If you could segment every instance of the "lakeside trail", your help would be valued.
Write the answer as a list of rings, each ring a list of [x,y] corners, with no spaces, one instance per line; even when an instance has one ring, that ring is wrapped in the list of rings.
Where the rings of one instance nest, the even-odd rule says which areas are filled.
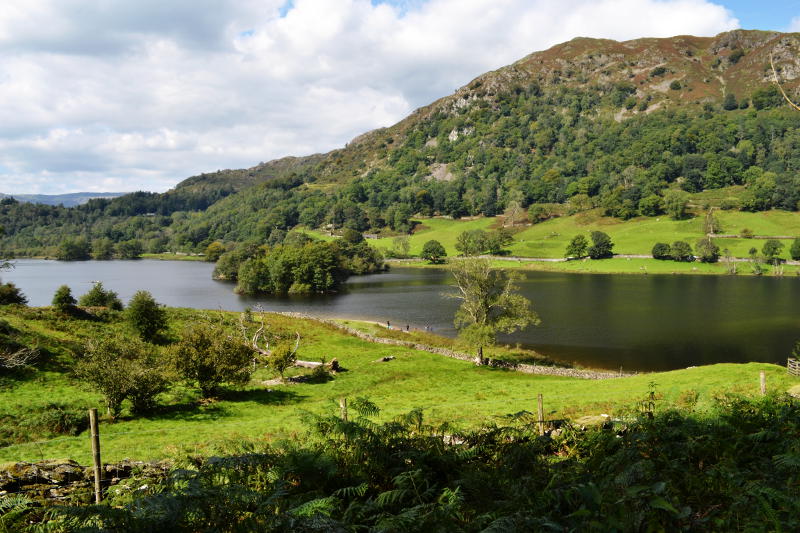
[[[474,355],[416,342],[375,336],[338,322],[334,319],[327,319],[302,313],[292,312],[276,312],[276,314],[292,318],[311,320],[329,325],[363,340],[374,343],[398,346],[431,353],[459,360],[475,362]],[[488,366],[506,369],[528,374],[558,376],[591,380],[601,380],[619,378],[635,375],[630,373],[575,369],[563,367],[519,363],[515,363],[494,359],[486,359]],[[382,323],[376,321],[358,320],[357,322],[374,324],[384,327]]]

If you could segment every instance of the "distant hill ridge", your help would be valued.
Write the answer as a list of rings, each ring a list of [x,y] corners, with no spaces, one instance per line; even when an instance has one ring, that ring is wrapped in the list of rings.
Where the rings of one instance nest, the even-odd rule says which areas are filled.
[[[92,199],[99,198],[116,198],[130,193],[124,192],[75,192],[77,193],[53,194],[55,195],[41,194],[10,194],[0,193],[0,198],[5,198],[12,197],[21,202],[36,203],[48,205],[62,205],[65,207],[72,207],[84,204]]]

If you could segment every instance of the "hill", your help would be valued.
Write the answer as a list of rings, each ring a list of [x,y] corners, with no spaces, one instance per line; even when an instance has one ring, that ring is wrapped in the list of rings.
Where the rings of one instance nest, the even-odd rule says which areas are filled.
[[[738,30],[707,38],[684,36],[623,42],[579,38],[530,55],[512,64],[480,76],[454,93],[420,109],[397,124],[361,135],[340,149],[322,155],[282,159],[245,170],[220,171],[190,178],[162,196],[138,193],[109,201],[94,201],[73,210],[31,210],[7,205],[0,209],[0,221],[8,232],[0,247],[18,253],[42,252],[71,236],[144,241],[145,248],[202,252],[210,242],[267,241],[280,241],[282,233],[298,224],[313,228],[327,225],[391,235],[409,232],[413,216],[495,216],[512,205],[560,204],[573,213],[601,207],[605,215],[622,219],[662,214],[666,192],[678,188],[694,194],[740,185],[728,203],[737,210],[756,211],[774,208],[795,211],[800,200],[800,184],[795,171],[800,163],[800,114],[788,106],[771,80],[770,54],[788,94],[796,97],[800,78],[800,36],[796,34]]]
[[[57,194],[52,195],[44,194],[6,194],[0,193],[0,199],[5,198],[13,198],[19,201],[31,203],[35,203],[48,205],[70,207],[81,205],[92,199],[99,198],[104,198],[108,199],[115,198],[128,194],[123,192],[79,192],[75,193]]]

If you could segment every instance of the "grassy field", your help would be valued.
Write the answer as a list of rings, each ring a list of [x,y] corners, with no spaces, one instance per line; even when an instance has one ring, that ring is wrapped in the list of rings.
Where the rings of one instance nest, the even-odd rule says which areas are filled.
[[[725,364],[600,381],[523,374],[484,367],[423,352],[367,342],[318,322],[270,316],[269,321],[274,331],[302,331],[303,339],[299,356],[308,360],[336,357],[345,369],[331,381],[315,384],[265,385],[263,381],[276,377],[266,370],[258,370],[249,386],[228,390],[214,402],[200,402],[195,388],[177,384],[162,400],[164,407],[151,416],[133,418],[125,412],[114,424],[104,420],[101,431],[104,461],[112,461],[124,458],[153,459],[176,453],[213,453],[218,445],[230,439],[272,440],[294,436],[303,431],[302,413],[336,412],[338,398],[366,396],[381,406],[383,420],[420,406],[430,422],[448,421],[466,429],[504,420],[504,416],[524,410],[534,412],[537,393],[543,394],[548,417],[576,417],[627,412],[645,395],[653,382],[664,404],[678,402],[686,390],[699,393],[699,406],[708,405],[715,395],[728,391],[756,394],[759,371],[766,371],[770,390],[782,392],[798,385],[800,380],[788,377],[783,367],[757,363],[742,365]],[[35,342],[50,354],[40,367],[13,379],[5,378],[0,381],[0,411],[17,417],[16,424],[24,424],[24,414],[53,402],[67,402],[82,408],[101,407],[101,397],[70,377],[69,368],[83,340],[111,329],[124,330],[122,322],[102,323],[59,318],[46,309],[25,314],[3,309],[0,316],[28,342]],[[89,438],[85,431],[77,436],[64,436],[32,442],[28,439],[0,448],[0,463],[71,457],[85,464],[90,458]],[[170,309],[173,337],[183,324],[207,318],[205,312]],[[391,362],[375,362],[386,355],[396,357]]]

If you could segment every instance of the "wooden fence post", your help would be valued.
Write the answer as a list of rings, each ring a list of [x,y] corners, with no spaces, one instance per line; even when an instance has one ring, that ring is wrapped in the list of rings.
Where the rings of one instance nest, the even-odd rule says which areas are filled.
[[[761,371],[760,374],[760,387],[761,395],[764,396],[766,395],[766,378],[765,371]]]
[[[97,412],[96,408],[89,409],[89,415],[91,439],[94,475],[95,503],[100,504],[102,497],[101,489],[102,471],[100,449],[99,428]]]
[[[348,422],[347,403],[347,399],[343,397],[344,398],[340,398],[339,402],[341,414],[341,417],[344,422]]]
[[[543,401],[543,397],[541,393],[537,396],[538,408],[538,429],[540,435],[544,435],[544,422]]]

